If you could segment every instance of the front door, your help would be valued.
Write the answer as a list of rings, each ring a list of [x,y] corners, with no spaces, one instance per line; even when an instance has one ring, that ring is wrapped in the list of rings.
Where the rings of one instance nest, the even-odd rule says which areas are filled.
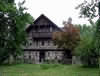
[[[44,51],[40,51],[39,62],[44,62],[45,58],[45,52]]]

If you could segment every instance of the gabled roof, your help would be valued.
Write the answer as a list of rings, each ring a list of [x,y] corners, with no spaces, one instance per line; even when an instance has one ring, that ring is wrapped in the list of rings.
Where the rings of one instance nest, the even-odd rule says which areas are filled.
[[[43,14],[42,14],[33,22],[34,23],[30,25],[26,30],[27,32],[32,29],[32,28],[39,20],[43,18],[47,20],[49,22],[54,26],[60,30],[58,31],[62,31],[62,29],[60,28],[53,22],[47,17]]]

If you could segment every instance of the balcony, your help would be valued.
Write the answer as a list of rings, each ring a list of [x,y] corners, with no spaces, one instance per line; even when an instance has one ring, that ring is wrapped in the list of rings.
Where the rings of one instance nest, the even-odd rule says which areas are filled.
[[[39,50],[48,51],[62,51],[62,48],[57,48],[57,46],[37,46],[31,45],[33,46],[24,47],[23,49],[27,51],[27,50],[34,51],[41,51]]]
[[[32,34],[33,38],[51,38],[52,37],[52,33],[50,32],[33,32]]]

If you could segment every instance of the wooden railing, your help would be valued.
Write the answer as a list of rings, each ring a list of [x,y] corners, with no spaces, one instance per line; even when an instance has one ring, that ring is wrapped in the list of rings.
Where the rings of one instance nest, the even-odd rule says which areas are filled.
[[[47,37],[51,38],[52,37],[52,33],[48,32],[40,32],[36,33],[38,32],[33,32],[32,34],[33,38],[43,37]]]

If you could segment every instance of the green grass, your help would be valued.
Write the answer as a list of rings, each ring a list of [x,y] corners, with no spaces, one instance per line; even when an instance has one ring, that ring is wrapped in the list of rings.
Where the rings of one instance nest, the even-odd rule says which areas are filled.
[[[96,68],[84,68],[79,66],[73,65],[68,65],[54,64],[16,64],[18,65],[13,65],[7,66],[9,65],[4,65],[0,66],[0,73],[1,75],[0,76],[100,76],[99,74],[99,70]]]

